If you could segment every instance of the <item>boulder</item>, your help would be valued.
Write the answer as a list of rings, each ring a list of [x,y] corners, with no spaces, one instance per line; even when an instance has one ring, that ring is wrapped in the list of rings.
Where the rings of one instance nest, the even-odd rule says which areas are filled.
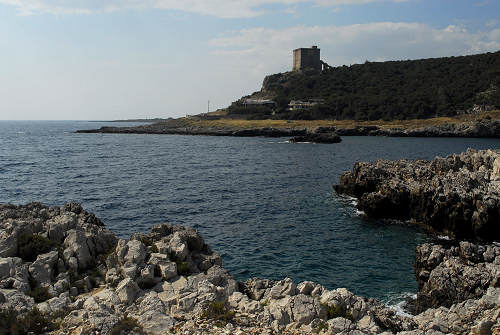
[[[126,243],[125,250],[125,254],[123,255],[122,262],[126,264],[137,264],[139,265],[143,263],[146,257],[147,253],[146,247],[142,242],[135,240],[131,240]]]
[[[11,277],[15,277],[17,268],[22,264],[22,259],[15,257],[10,257],[6,258],[0,258],[0,280]]]
[[[91,239],[88,239],[85,232],[80,230],[71,230],[67,235],[65,239],[63,244],[65,248],[64,253],[65,255],[69,255],[76,258],[78,262],[78,270],[84,270],[88,267],[94,263],[94,258],[90,248],[95,247]]]
[[[417,247],[414,268],[419,287],[415,308],[417,314],[429,308],[442,306],[449,307],[453,304],[472,299],[477,299],[484,295],[488,288],[500,284],[500,264],[495,264],[496,258],[500,259],[500,246],[475,244],[470,242],[460,242],[457,247],[453,245],[425,244]]]
[[[120,282],[116,288],[116,292],[121,302],[125,304],[130,304],[133,302],[140,290],[136,282],[129,278],[125,278]]]

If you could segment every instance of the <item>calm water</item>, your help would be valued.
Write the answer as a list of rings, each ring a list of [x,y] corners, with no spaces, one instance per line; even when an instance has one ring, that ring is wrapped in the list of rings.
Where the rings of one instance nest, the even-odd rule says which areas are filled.
[[[36,200],[52,205],[61,205],[69,201],[81,202],[86,209],[96,213],[110,229],[123,238],[135,231],[147,231],[153,224],[165,222],[192,226],[199,230],[213,249],[222,255],[225,266],[240,280],[255,276],[278,279],[288,276],[297,281],[312,280],[331,288],[346,287],[358,294],[380,298],[386,301],[405,292],[417,292],[412,267],[415,246],[427,238],[414,228],[386,225],[360,217],[356,212],[352,200],[336,196],[332,191],[332,184],[357,161],[372,161],[378,158],[420,158],[431,159],[436,156],[463,151],[467,148],[500,148],[500,140],[360,137],[344,137],[342,143],[333,145],[289,144],[283,139],[158,135],[74,134],[75,129],[94,128],[110,124],[83,122],[20,122],[0,121],[0,202],[25,203]]]

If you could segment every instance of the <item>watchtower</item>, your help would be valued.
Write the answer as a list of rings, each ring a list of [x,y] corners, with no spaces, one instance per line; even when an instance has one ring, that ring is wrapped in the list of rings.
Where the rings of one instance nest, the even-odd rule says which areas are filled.
[[[322,66],[320,58],[320,49],[316,46],[312,46],[309,48],[301,48],[293,50],[293,66],[292,70],[294,71],[306,69],[306,68],[310,68],[318,71],[322,71]]]

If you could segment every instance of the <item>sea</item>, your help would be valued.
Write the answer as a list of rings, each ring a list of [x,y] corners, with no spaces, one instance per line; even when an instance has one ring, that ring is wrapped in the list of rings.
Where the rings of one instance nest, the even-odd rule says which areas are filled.
[[[353,137],[344,137],[339,144],[288,143],[286,138],[247,138],[169,135],[117,134],[77,134],[75,130],[98,128],[102,126],[129,126],[134,124],[76,121],[0,121],[0,203],[23,204],[34,201],[60,206],[68,202],[80,202],[86,210],[93,212],[118,236],[125,238],[138,231],[146,232],[155,224],[166,222],[195,227],[213,249],[222,256],[223,265],[239,281],[254,277],[278,280],[289,276],[296,282],[310,280],[321,284],[330,289],[344,287],[359,295],[377,298],[390,305],[395,305],[418,291],[413,271],[415,247],[431,238],[417,228],[369,219],[356,209],[356,199],[336,195],[332,187],[343,173],[352,169],[354,162],[382,159],[428,159],[464,151],[468,148],[481,149],[500,148],[500,139]]]

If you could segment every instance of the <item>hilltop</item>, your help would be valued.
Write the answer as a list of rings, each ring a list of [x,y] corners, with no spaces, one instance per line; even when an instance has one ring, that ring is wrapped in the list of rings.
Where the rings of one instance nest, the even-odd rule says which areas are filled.
[[[265,78],[261,90],[235,101],[226,110],[226,117],[248,119],[318,120],[323,119],[348,120],[397,120],[420,119],[445,116],[452,116],[491,109],[500,108],[500,52],[489,53],[467,56],[401,61],[375,62],[329,68],[322,71],[295,71],[270,75]],[[297,101],[310,102],[310,106],[300,105],[293,106],[289,103]],[[259,104],[259,101],[271,101],[275,103]]]
[[[360,135],[380,136],[457,137],[500,137],[500,52],[477,55],[417,60],[380,62],[368,62],[351,66],[327,67],[322,71],[304,70],[275,74],[265,77],[261,90],[240,98],[225,109],[136,127],[103,127],[99,129],[78,131],[84,133],[138,133],[234,136],[300,136],[319,133],[336,133],[341,136]]]

